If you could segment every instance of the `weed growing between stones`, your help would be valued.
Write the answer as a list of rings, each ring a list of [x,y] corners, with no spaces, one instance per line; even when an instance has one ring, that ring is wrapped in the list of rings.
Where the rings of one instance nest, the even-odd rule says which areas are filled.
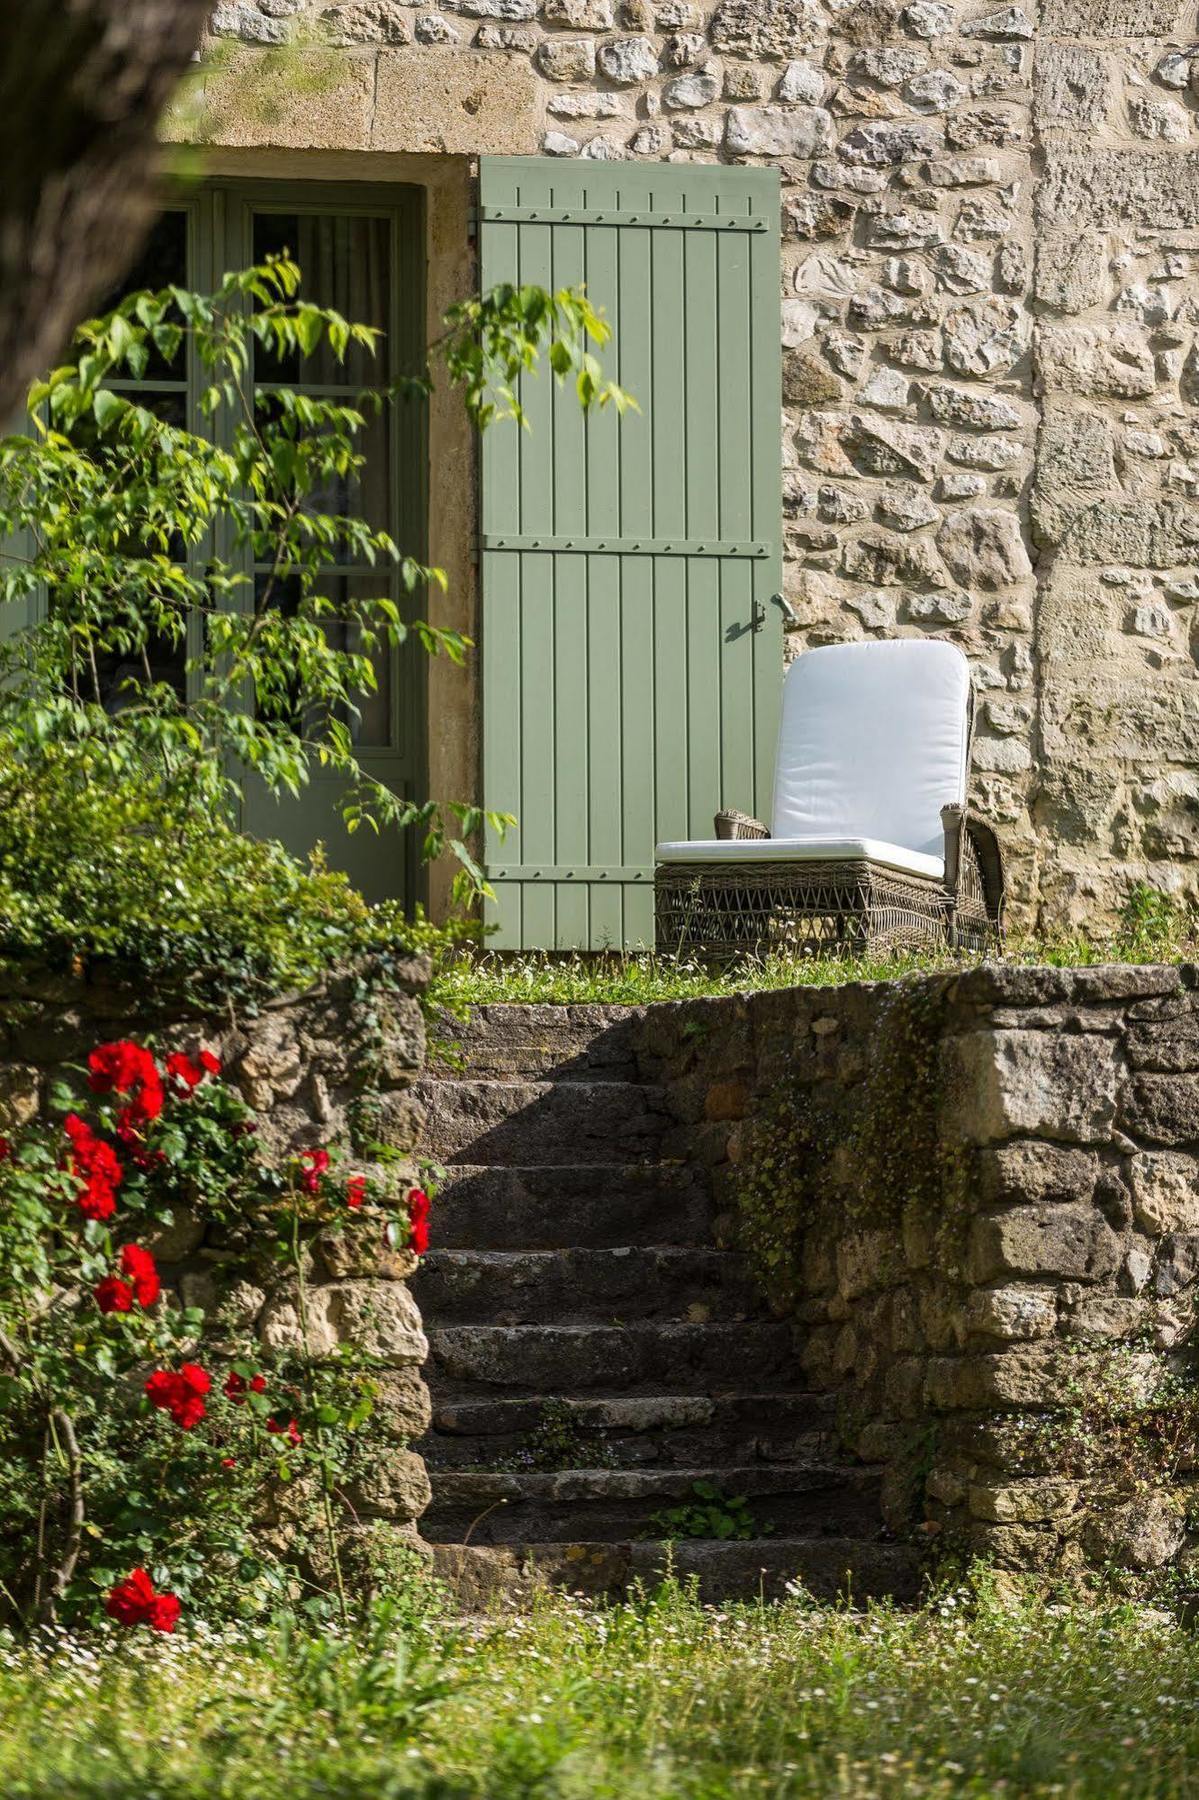
[[[571,1402],[558,1398],[549,1398],[541,1402],[537,1423],[510,1454],[489,1460],[486,1468],[513,1472],[528,1471],[557,1472],[574,1469],[606,1469],[618,1467],[619,1461],[603,1429],[584,1429]]]
[[[1199,1527],[1199,1496],[1194,1475],[1199,1463],[1199,1387],[1192,1367],[1135,1342],[1117,1345],[1063,1347],[1068,1370],[1062,1385],[1060,1408],[998,1425],[1017,1465],[1037,1477],[1029,1491],[1041,1499],[1038,1509],[1066,1543],[1064,1564],[1071,1564],[1070,1545],[1081,1550],[1091,1566],[1124,1568],[1128,1590],[1146,1590],[1145,1574],[1152,1571],[1152,1583],[1195,1585],[1194,1557],[1183,1548]],[[1163,1575],[1161,1567],[1183,1551],[1182,1563]]]
[[[719,1486],[703,1479],[692,1485],[690,1500],[675,1507],[654,1512],[650,1521],[654,1535],[668,1542],[681,1539],[713,1539],[725,1541],[747,1541],[770,1534],[773,1528],[770,1524],[756,1522],[746,1496],[726,1496]]]

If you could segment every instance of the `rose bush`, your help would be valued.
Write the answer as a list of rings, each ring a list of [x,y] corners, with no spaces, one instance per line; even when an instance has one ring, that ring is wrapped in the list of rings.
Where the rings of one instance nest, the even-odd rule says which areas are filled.
[[[243,1613],[288,1593],[345,1607],[335,1515],[355,1435],[372,1411],[370,1360],[345,1349],[330,1362],[310,1352],[306,1300],[308,1243],[318,1233],[358,1232],[422,1255],[428,1246],[428,1196],[416,1188],[397,1206],[360,1170],[338,1175],[336,1154],[313,1144],[278,1167],[260,1153],[253,1116],[207,1047],[158,1054],[149,1046],[120,1039],[95,1047],[81,1072],[89,1100],[63,1085],[50,1096],[49,1114],[0,1142],[0,1606],[26,1620],[103,1612],[118,1622],[172,1630],[184,1598],[223,1579]],[[166,1295],[155,1257],[145,1243],[182,1202],[231,1236],[252,1223],[296,1288],[301,1326],[299,1348],[273,1354],[222,1329],[219,1359],[204,1342],[204,1314]],[[259,1530],[288,1484],[302,1483],[325,1544],[304,1572]]]

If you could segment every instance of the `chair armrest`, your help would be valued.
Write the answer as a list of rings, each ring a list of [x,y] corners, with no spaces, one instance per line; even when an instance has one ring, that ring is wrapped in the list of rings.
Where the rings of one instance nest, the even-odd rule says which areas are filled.
[[[995,830],[976,814],[958,804],[942,808],[941,818],[945,836],[945,885],[951,900],[956,901],[964,884],[973,882],[975,893],[980,883],[988,917],[997,931],[1002,930],[1005,901],[1005,880],[1001,848]]]
[[[768,827],[760,821],[734,809],[724,809],[716,813],[714,823],[715,835],[718,840],[738,840],[765,839],[771,837]]]
[[[945,886],[951,895],[956,895],[961,877],[962,842],[966,818],[966,809],[957,803],[941,808],[941,819],[944,835]]]

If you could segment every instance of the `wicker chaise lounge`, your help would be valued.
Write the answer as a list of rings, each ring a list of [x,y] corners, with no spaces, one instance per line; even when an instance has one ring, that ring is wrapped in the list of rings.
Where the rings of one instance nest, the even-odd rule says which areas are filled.
[[[1004,880],[996,835],[966,809],[974,701],[969,666],[959,649],[942,641],[913,639],[831,646],[812,650],[795,661],[785,679],[774,787],[772,828],[735,811],[717,813],[715,839],[659,844],[656,854],[656,934],[659,951],[728,956],[776,949],[815,953],[915,949],[949,945],[980,949],[1000,935]]]

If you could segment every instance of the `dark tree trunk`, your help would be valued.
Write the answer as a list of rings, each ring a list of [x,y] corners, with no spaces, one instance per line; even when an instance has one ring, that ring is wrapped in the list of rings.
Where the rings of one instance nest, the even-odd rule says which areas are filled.
[[[154,212],[157,172],[156,126],[197,45],[214,0],[0,0],[0,429],[18,410],[28,381],[54,363],[74,326],[130,267]]]

